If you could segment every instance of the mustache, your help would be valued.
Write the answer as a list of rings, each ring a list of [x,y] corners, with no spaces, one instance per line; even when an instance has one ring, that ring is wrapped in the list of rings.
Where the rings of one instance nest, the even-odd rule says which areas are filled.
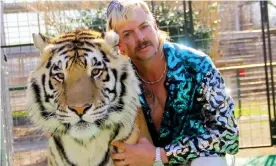
[[[149,41],[145,41],[138,43],[138,44],[135,49],[138,50],[142,48],[144,46],[152,45],[153,44]]]

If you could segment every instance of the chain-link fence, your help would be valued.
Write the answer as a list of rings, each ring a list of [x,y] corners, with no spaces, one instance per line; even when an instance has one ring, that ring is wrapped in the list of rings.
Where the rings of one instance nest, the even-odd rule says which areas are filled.
[[[267,87],[265,79],[263,44],[261,25],[260,2],[256,1],[245,2],[231,1],[195,1],[191,2],[177,1],[147,1],[157,20],[159,27],[163,30],[168,31],[172,41],[186,44],[201,50],[210,55],[224,77],[227,86],[236,103],[235,114],[238,119],[240,130],[240,147],[271,146],[271,125],[267,97]],[[47,140],[42,133],[31,125],[27,118],[25,89],[29,72],[34,69],[39,59],[39,54],[32,44],[31,34],[40,32],[49,36],[53,36],[59,33],[81,27],[92,28],[103,32],[105,25],[105,12],[108,1],[71,1],[3,0],[1,14],[2,20],[0,25],[3,25],[1,39],[2,43],[1,50],[2,54],[1,58],[7,62],[8,84],[4,85],[2,80],[1,93],[5,92],[6,97],[2,96],[1,124],[6,126],[1,132],[1,163],[8,161],[4,156],[11,157],[13,165],[24,165],[45,164]],[[275,45],[276,25],[275,6],[269,5],[269,18],[271,27],[271,44]],[[12,113],[13,125],[8,120]],[[5,142],[3,134],[11,142]],[[13,150],[13,156],[8,156]],[[11,109],[7,107],[11,102]],[[8,133],[12,131],[14,135],[4,133]],[[272,46],[272,55],[275,52]]]

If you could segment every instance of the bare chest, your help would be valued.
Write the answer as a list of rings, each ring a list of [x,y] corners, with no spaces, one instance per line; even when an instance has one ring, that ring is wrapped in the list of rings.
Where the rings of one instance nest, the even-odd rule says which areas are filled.
[[[144,84],[142,85],[143,91],[143,93],[150,108],[151,112],[151,116],[155,126],[155,127],[158,132],[161,124],[163,114],[165,109],[165,105],[167,96],[167,92],[162,82],[159,84],[150,85],[148,84]]]

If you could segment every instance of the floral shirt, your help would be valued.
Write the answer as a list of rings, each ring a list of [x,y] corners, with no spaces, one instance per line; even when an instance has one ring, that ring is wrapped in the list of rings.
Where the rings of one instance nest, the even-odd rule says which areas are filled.
[[[233,100],[225,90],[225,85],[220,73],[215,67],[211,60],[208,56],[201,52],[185,46],[173,43],[166,42],[163,46],[163,51],[167,61],[167,71],[166,80],[164,85],[167,91],[167,98],[159,132],[156,131],[150,112],[150,108],[143,94],[140,97],[141,104],[153,142],[158,147],[164,147],[169,160],[169,165],[180,165],[190,163],[191,159],[203,156],[223,156],[227,153],[235,155],[238,151],[238,131],[237,122],[234,116],[234,104]]]

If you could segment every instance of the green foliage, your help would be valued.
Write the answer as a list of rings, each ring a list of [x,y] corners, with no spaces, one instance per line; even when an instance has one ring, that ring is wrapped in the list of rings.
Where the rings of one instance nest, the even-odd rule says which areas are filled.
[[[78,24],[85,28],[93,29],[97,31],[103,32],[105,30],[106,14],[106,9],[100,8],[96,10],[83,10],[79,11],[79,17],[75,19],[71,19],[70,22],[73,24]]]
[[[268,0],[267,2],[269,3],[267,4],[273,7],[276,8],[276,4],[275,0]]]
[[[170,36],[174,36],[179,34],[183,34],[184,32],[184,16],[181,10],[180,10],[176,7],[170,7],[167,5],[165,5],[165,2],[162,2],[161,5],[156,6],[155,9],[154,13],[157,23],[160,28],[161,29],[168,32]]]
[[[204,26],[200,26],[196,29],[195,30],[193,36],[195,44],[195,48],[205,50],[210,50],[212,38],[212,29],[210,27]]]
[[[48,24],[48,28],[49,30],[45,32],[47,36],[52,37],[57,35],[61,33],[71,31],[77,28],[80,28],[93,29],[97,31],[102,32],[105,30],[106,14],[106,9],[101,7],[100,7],[96,10],[81,10],[77,11],[74,13],[69,13],[73,15],[64,15],[64,20],[60,20],[60,18],[56,16],[52,16]]]
[[[200,20],[198,11],[193,11],[192,14],[193,19],[191,20],[189,16],[188,5],[186,11],[186,22],[184,18],[183,5],[181,1],[179,1],[179,5],[175,6],[170,6],[170,1],[164,1],[157,4],[157,2],[154,6],[154,14],[158,25],[161,30],[168,32],[170,37],[172,41],[180,43],[205,51],[207,54],[210,49],[210,45],[212,36],[212,28],[205,25],[201,25],[198,20]],[[83,10],[76,12],[78,13],[76,18],[72,18],[68,17],[69,21],[69,24],[63,24],[64,28],[63,31],[67,31],[75,28],[80,27],[92,29],[99,31],[105,31],[106,13],[106,8],[101,7],[95,10]],[[218,6],[214,5],[208,10],[212,10]]]
[[[208,53],[210,46],[212,35],[212,28],[207,26],[208,25],[202,25],[197,21],[200,19],[199,16],[198,11],[193,11],[192,14],[192,21],[189,16],[188,5],[186,5],[186,9],[185,13],[186,17],[186,22],[185,19],[183,9],[183,4],[179,2],[178,6],[171,7],[169,3],[171,2],[161,2],[161,4],[157,6],[158,5],[156,5],[154,14],[160,29],[169,32],[170,38],[171,36],[172,41],[184,44],[193,47],[197,49],[207,50],[206,53]]]

